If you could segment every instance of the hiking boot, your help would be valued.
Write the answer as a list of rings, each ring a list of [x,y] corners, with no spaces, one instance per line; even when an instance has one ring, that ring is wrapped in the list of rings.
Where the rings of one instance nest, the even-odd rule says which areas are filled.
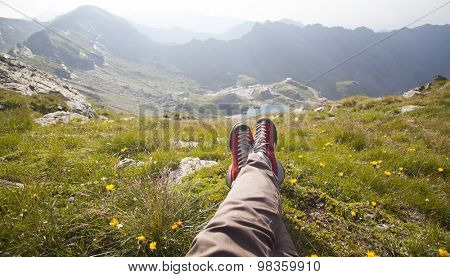
[[[230,149],[232,154],[232,163],[229,168],[227,173],[226,180],[229,187],[231,188],[232,184],[237,177],[240,171],[247,163],[248,156],[250,152],[253,145],[253,138],[251,130],[247,124],[241,123],[235,124],[230,133],[229,144]]]
[[[253,152],[257,153],[270,167],[274,174],[277,178],[277,184],[279,188],[284,180],[285,175],[284,173],[284,169],[276,158],[275,153],[275,148],[277,141],[277,132],[275,124],[268,118],[262,118],[257,121],[255,133],[255,139],[254,143]]]

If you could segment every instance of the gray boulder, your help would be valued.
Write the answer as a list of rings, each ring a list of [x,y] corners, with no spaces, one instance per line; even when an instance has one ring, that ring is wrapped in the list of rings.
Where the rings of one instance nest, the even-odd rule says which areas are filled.
[[[407,105],[409,106],[404,106],[400,108],[400,112],[401,114],[412,111],[423,107],[419,106],[413,105]]]
[[[89,119],[88,117],[75,113],[68,112],[62,111],[57,111],[59,112],[50,113],[36,119],[37,120],[34,121],[42,126],[47,126],[59,123],[66,124],[68,124],[70,121],[77,120],[83,123],[87,122]]]
[[[188,157],[182,159],[179,166],[176,170],[171,172],[169,175],[169,182],[172,183],[177,183],[175,184],[181,183],[182,179],[187,175],[196,171],[197,171],[202,168],[209,167],[210,167],[217,164],[218,163],[214,161],[202,160],[198,158]]]

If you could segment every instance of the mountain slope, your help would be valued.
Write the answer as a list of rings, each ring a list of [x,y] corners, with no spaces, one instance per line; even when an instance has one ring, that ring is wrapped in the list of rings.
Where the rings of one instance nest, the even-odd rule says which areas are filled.
[[[149,61],[153,60],[151,54],[156,51],[158,45],[150,41],[147,37],[140,33],[125,20],[115,16],[99,8],[92,6],[81,6],[75,10],[59,17],[49,24],[49,28],[54,29],[70,39],[90,49],[97,50],[97,54],[101,55],[100,51],[104,50],[116,57],[135,62],[144,60]],[[77,47],[66,41],[49,31],[43,31],[34,34],[24,43],[34,53],[57,59],[61,59],[69,68],[73,63],[64,53],[68,49],[75,54],[80,51]],[[95,57],[88,57],[95,63]],[[79,56],[83,56],[82,52]],[[70,55],[73,57],[77,55]]]
[[[213,38],[219,40],[224,40],[226,41],[234,39],[238,39],[249,32],[250,32],[253,27],[256,23],[248,21],[241,23],[231,28],[225,32],[218,34],[199,32],[192,31],[184,28],[178,27],[172,27],[167,29],[150,27],[142,24],[134,23],[130,21],[133,26],[140,32],[145,35],[151,40],[155,42],[167,45],[185,44],[193,40],[205,40]]]
[[[171,94],[187,91],[194,93],[199,92],[198,85],[193,81],[181,76],[177,70],[166,65],[160,63],[153,57],[158,55],[162,46],[151,41],[144,35],[140,33],[125,20],[93,6],[83,6],[73,11],[61,16],[49,23],[50,30],[42,30],[32,35],[22,44],[9,52],[27,63],[65,79],[81,92],[94,98],[106,105],[119,110],[136,111],[139,105],[151,104],[164,109],[173,109],[179,101],[173,98]]]
[[[210,40],[204,42],[196,41],[169,49],[166,58],[168,62],[176,65],[184,74],[206,86],[213,88],[231,85],[240,74],[252,76],[261,81],[268,83],[288,77],[301,81],[306,81],[315,77],[364,48],[389,34],[385,33],[377,33],[365,28],[350,30],[339,28],[329,28],[318,25],[307,26],[302,28],[293,25],[276,22],[255,25],[252,31],[240,39],[227,42]],[[438,73],[445,75],[450,75],[450,56],[446,47],[450,44],[450,25],[438,26],[426,25],[421,27],[405,30],[313,82],[313,86],[329,98],[337,98],[336,83],[342,81],[357,81],[369,95],[375,96],[401,91],[425,82],[432,76]]]
[[[40,30],[42,28],[35,23],[27,20],[15,19],[4,18],[0,18],[0,52],[7,52],[17,44],[22,42],[26,39],[32,34]]]
[[[141,24],[135,23],[131,23],[139,32],[147,36],[151,40],[159,43],[168,45],[181,44],[187,43],[194,39],[200,40],[204,40],[209,38],[213,36],[213,34],[196,32],[184,28],[178,27],[173,27],[166,29],[149,27]]]

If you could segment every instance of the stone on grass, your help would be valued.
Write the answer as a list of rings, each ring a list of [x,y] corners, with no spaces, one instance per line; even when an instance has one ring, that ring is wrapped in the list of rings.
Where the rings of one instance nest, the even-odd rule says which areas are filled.
[[[35,122],[41,125],[42,126],[47,126],[52,125],[58,123],[67,124],[71,121],[76,120],[81,122],[82,123],[89,121],[89,118],[83,115],[82,115],[75,113],[63,111],[57,111],[59,112],[55,112],[47,114],[39,118],[35,119]]]
[[[404,106],[400,108],[400,113],[403,113],[401,114],[408,112],[421,108],[422,108],[421,106],[411,105],[407,105],[409,106]]]
[[[210,167],[217,164],[217,161],[202,160],[198,158],[191,157],[187,157],[182,159],[178,168],[174,171],[170,172],[169,177],[169,182],[179,184],[185,176],[198,170],[202,168],[209,167]]]
[[[141,161],[137,161],[129,158],[124,158],[114,167],[117,169],[121,169],[130,166],[143,166],[145,163]]]

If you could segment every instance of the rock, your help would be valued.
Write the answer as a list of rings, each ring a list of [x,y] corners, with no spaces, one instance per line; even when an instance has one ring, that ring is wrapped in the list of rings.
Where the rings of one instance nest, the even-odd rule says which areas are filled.
[[[292,111],[293,113],[298,114],[302,114],[306,113],[306,109],[305,111],[304,107],[300,107],[302,108],[297,108]]]
[[[24,188],[24,184],[10,181],[6,180],[0,179],[0,184],[2,184],[6,186],[8,186],[20,188]]]
[[[409,106],[404,106],[400,108],[400,112],[401,114],[412,111],[423,107],[419,106],[413,105],[407,105]]]
[[[0,54],[0,87],[18,92],[25,95],[43,94],[54,93],[60,96],[66,100],[67,105],[71,108],[72,112],[91,118],[96,117],[96,115],[92,107],[84,96],[61,80],[54,76],[37,69],[33,67],[29,66],[7,54]]]
[[[424,93],[417,88],[413,89],[403,93],[403,97],[408,98],[409,98],[419,95],[424,95]]]
[[[135,120],[137,118],[133,117],[125,117],[121,119],[121,120],[126,122]]]
[[[6,108],[4,106],[0,104],[0,111],[4,109]]]
[[[182,159],[178,168],[174,171],[170,172],[169,177],[169,182],[179,184],[185,176],[198,170],[202,168],[209,167],[210,167],[217,164],[218,163],[214,161],[202,160],[198,158],[188,157]]]
[[[443,76],[438,74],[439,75],[434,76],[434,81],[443,81],[447,80],[447,78]]]
[[[322,105],[321,107],[319,107],[315,109],[314,108],[314,112],[319,112],[325,109],[324,108]]]
[[[129,158],[124,158],[114,167],[117,169],[121,169],[125,167],[132,166],[143,166],[145,163],[141,161],[137,161]]]
[[[88,117],[76,113],[61,111],[57,111],[59,112],[50,113],[36,119],[35,122],[41,125],[42,126],[47,126],[58,123],[68,124],[70,121],[74,120],[78,120],[82,122],[83,123],[87,122],[89,119]]]
[[[198,146],[199,144],[199,142],[193,141],[181,141],[180,139],[180,141],[173,143],[173,146],[180,148],[194,148]]]
[[[371,214],[367,214],[364,216],[365,220],[372,220],[376,217],[375,216]]]
[[[432,85],[432,83],[427,83],[424,88],[424,90],[428,90],[431,89]]]
[[[378,228],[382,230],[386,230],[390,227],[386,224],[381,224],[376,226],[378,227]]]
[[[108,117],[104,116],[98,116],[98,120],[103,121],[108,120]]]

